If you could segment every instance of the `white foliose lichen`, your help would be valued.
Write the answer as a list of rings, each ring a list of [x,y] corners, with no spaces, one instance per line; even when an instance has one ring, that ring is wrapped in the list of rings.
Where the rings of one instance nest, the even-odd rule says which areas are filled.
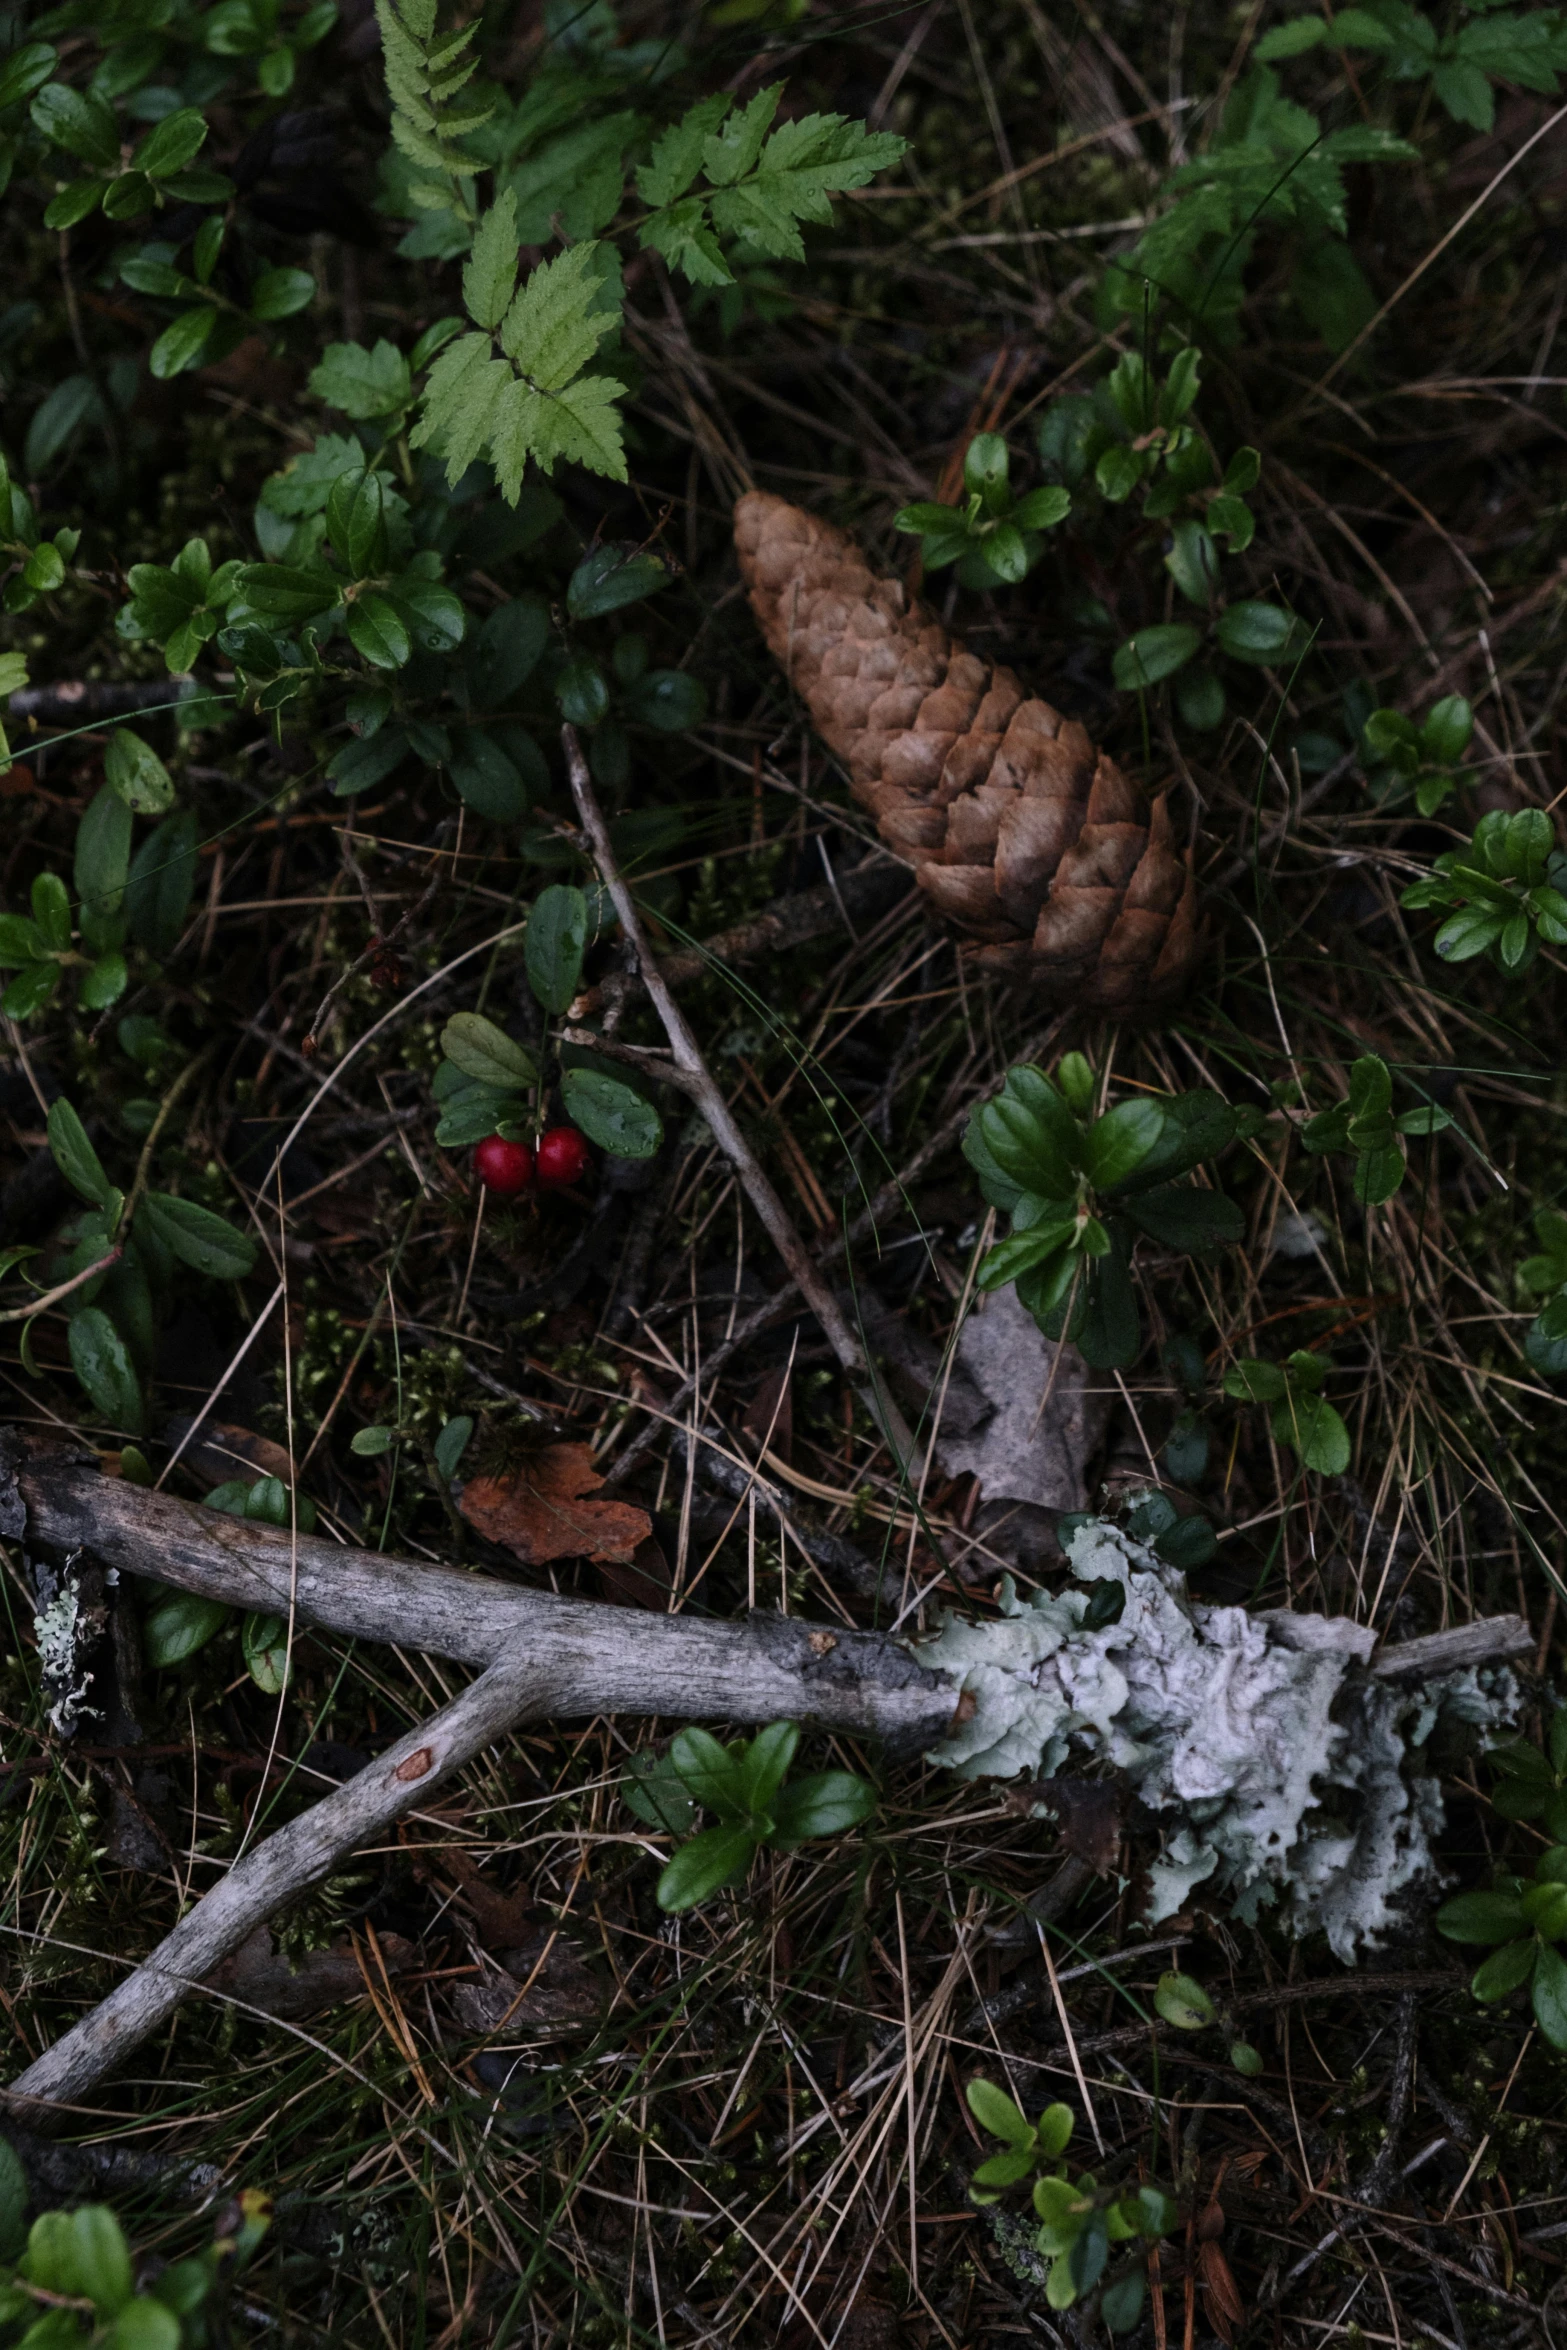
[[[1163,1828],[1163,1850],[1150,1871],[1149,1923],[1171,1916],[1199,1883],[1227,1896],[1244,1921],[1277,1901],[1296,1934],[1321,1929],[1344,1960],[1396,1923],[1398,1896],[1435,1873],[1430,1840],[1443,1821],[1438,1782],[1414,1766],[1442,1716],[1491,1731],[1514,1721],[1519,1693],[1506,1668],[1473,1668],[1412,1686],[1392,1686],[1363,1670],[1376,1636],[1347,1620],[1197,1605],[1154,1552],[1108,1525],[1090,1521],[1070,1537],[1070,1564],[1084,1585],[1120,1581],[1126,1598],[1118,1621],[1086,1630],[1089,1590],[1034,1594],[1025,1604],[1004,1581],[1000,1619],[972,1625],[948,1615],[939,1634],[916,1648],[920,1662],[958,1676],[973,1708],[929,1758],[969,1777],[1052,1776],[1071,1755],[1114,1765]]]
[[[52,1698],[47,1717],[57,1733],[69,1736],[80,1713],[96,1711],[83,1703],[94,1676],[84,1672],[77,1683],[78,1595],[73,1584],[66,1581],[33,1618],[41,1679]]]

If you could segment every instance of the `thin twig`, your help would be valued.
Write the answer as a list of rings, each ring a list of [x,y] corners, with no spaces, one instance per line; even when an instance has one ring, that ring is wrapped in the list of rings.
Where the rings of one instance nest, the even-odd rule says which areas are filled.
[[[735,1169],[745,1191],[800,1294],[817,1319],[842,1368],[860,1385],[861,1397],[905,1472],[913,1461],[913,1440],[897,1407],[884,1390],[865,1351],[797,1233],[782,1202],[742,1132],[652,954],[635,901],[619,869],[576,730],[567,724],[561,730],[573,793],[592,857],[613,903],[626,940],[636,956],[643,983],[666,1032],[683,1087],[700,1108],[707,1125]]]

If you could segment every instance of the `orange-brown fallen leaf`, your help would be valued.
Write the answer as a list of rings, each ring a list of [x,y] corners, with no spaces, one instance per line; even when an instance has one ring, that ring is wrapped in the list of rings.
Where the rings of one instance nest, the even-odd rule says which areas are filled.
[[[591,1498],[604,1481],[594,1468],[591,1448],[585,1444],[558,1444],[545,1447],[503,1478],[476,1477],[463,1488],[459,1505],[464,1516],[485,1538],[511,1550],[524,1564],[541,1564],[566,1557],[626,1563],[652,1530],[648,1514],[631,1504]]]

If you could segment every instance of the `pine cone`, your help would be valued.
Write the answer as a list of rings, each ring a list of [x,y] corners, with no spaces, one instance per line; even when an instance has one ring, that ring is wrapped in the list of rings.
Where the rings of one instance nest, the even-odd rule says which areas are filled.
[[[854,542],[831,525],[773,495],[753,492],[735,506],[735,534],[742,572],[765,639],[890,847],[912,862],[920,885],[943,915],[976,940],[979,963],[1027,976],[1054,999],[1134,1017],[1175,996],[1191,975],[1203,943],[1190,850],[1178,851],[1165,796],[1148,809],[1140,791],[1074,722],[1025,692],[1012,670],[981,661],[894,578],[877,577]]]

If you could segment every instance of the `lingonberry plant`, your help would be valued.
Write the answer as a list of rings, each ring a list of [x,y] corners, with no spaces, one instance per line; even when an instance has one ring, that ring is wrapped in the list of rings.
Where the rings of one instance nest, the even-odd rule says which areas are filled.
[[[1300,1132],[1304,1147],[1312,1153],[1347,1152],[1355,1156],[1351,1190],[1362,1206],[1384,1205],[1400,1189],[1407,1166],[1399,1138],[1432,1136],[1452,1125],[1451,1113],[1435,1103],[1420,1104],[1395,1116],[1392,1111],[1392,1077],[1385,1062],[1376,1054],[1359,1057],[1349,1072],[1347,1099],[1309,1119]]]
[[[1145,2295],[1144,2264],[1139,2255],[1108,2276],[1114,2247],[1159,2241],[1179,2223],[1176,2200],[1157,2185],[1102,2182],[1090,2171],[1073,2175],[1063,2157],[1076,2121],[1071,2107],[1055,2102],[1031,2123],[1013,2099],[986,2078],[975,2078],[967,2084],[966,2099],[976,2120],[1007,2149],[988,2159],[974,2172],[970,2198],[982,2206],[996,2203],[1007,2188],[1032,2180],[1032,2204],[1039,2223],[1034,2243],[1050,2263],[1045,2297],[1052,2310],[1062,2311],[1092,2299],[1106,2328],[1113,2333],[1130,2331],[1140,2321]]]
[[[1434,907],[1450,911],[1433,942],[1438,955],[1455,964],[1485,955],[1506,975],[1519,975],[1532,966],[1543,945],[1567,945],[1567,853],[1558,849],[1549,815],[1536,806],[1511,815],[1497,809],[1480,818],[1467,849],[1446,852],[1436,859],[1429,877],[1403,890],[1401,904],[1411,911]]]
[[[1015,1283],[1019,1296],[1048,1336],[1071,1338],[1095,1366],[1109,1367],[1133,1362],[1141,1346],[1141,1325],[1132,1273],[1133,1250],[1140,1236],[1179,1255],[1206,1252],[1238,1241],[1245,1224],[1238,1206],[1223,1193],[1183,1180],[1261,1125],[1261,1114],[1231,1107],[1212,1091],[1136,1098],[1102,1109],[1096,1073],[1083,1055],[1065,1056],[1053,1080],[1035,1067],[1012,1068],[1001,1093],[970,1120],[963,1147],[989,1205],[1011,1216],[1011,1236],[986,1253],[976,1278],[984,1291]]]
[[[790,1782],[788,1776],[800,1739],[799,1725],[778,1721],[746,1740],[725,1744],[695,1726],[678,1732],[665,1756],[642,1762],[622,1784],[622,1798],[635,1816],[667,1833],[685,1833],[698,1807],[711,1811],[719,1822],[681,1844],[658,1878],[657,1897],[661,1908],[674,1913],[692,1908],[745,1875],[762,1846],[786,1852],[811,1839],[839,1836],[871,1819],[876,1809],[876,1790],[866,1781],[846,1771],[820,1772]]]
[[[1328,1476],[1341,1474],[1350,1462],[1352,1448],[1349,1433],[1341,1415],[1322,1393],[1331,1368],[1319,1352],[1298,1348],[1282,1363],[1249,1358],[1232,1364],[1224,1377],[1225,1394],[1239,1401],[1267,1405],[1269,1425],[1274,1441],[1297,1454],[1305,1468]]]

